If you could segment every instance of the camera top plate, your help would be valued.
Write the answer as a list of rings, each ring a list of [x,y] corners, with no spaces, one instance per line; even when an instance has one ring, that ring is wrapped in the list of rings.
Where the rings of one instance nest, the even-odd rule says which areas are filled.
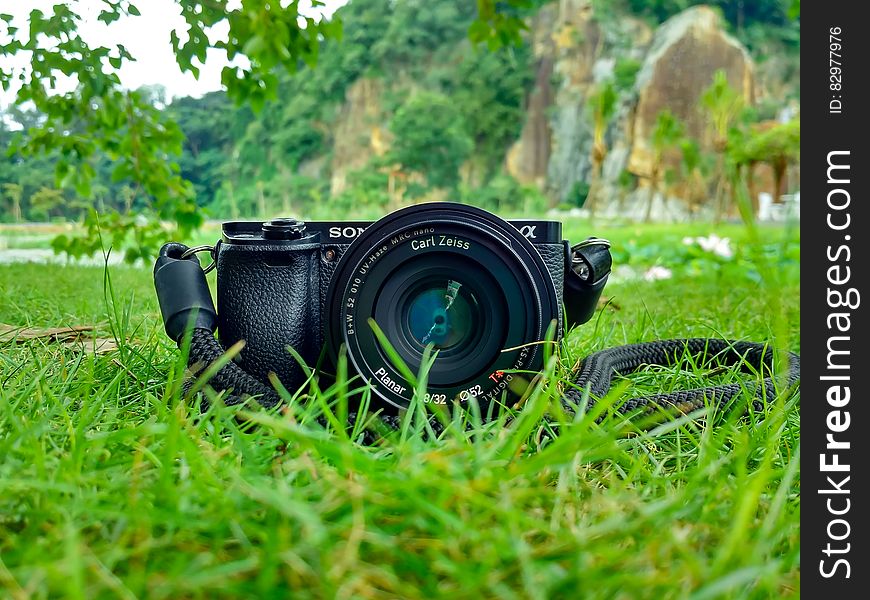
[[[317,233],[321,244],[349,245],[356,239],[375,221],[349,221],[304,221],[306,241],[312,241],[309,237]],[[222,238],[224,242],[239,244],[260,244],[265,243],[281,245],[285,243],[298,243],[298,240],[277,240],[264,238],[263,221],[230,221],[222,224]],[[557,244],[562,242],[562,223],[558,221],[514,219],[506,221],[517,228],[533,244]]]

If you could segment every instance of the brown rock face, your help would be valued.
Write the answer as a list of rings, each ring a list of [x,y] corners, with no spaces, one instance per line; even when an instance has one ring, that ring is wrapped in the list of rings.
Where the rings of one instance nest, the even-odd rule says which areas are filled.
[[[523,183],[535,183],[543,187],[543,182],[546,176],[550,157],[551,141],[551,130],[547,111],[553,102],[554,93],[550,82],[553,72],[553,58],[544,55],[538,62],[535,85],[528,99],[526,109],[527,115],[519,140],[509,149],[506,159],[506,167],[508,172]]]
[[[651,152],[649,140],[659,114],[667,109],[684,123],[688,135],[700,140],[709,148],[712,141],[707,120],[700,105],[700,95],[712,83],[715,72],[723,69],[731,86],[742,93],[747,103],[752,103],[754,96],[753,64],[745,48],[736,40],[723,31],[718,14],[708,6],[697,6],[682,12],[664,23],[657,32],[636,82],[637,102],[632,125],[632,146],[627,168],[637,176],[648,177],[651,173]]]
[[[373,156],[380,155],[387,149],[389,136],[383,123],[385,117],[381,102],[384,86],[382,79],[362,78],[355,81],[347,90],[345,102],[334,125],[334,140],[332,161],[330,166],[331,176],[331,193],[335,195],[345,190],[348,172],[364,167]]]

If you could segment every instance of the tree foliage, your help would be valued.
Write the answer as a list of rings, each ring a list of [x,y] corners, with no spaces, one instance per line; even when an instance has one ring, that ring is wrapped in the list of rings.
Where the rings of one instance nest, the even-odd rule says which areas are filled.
[[[475,159],[483,169],[483,180],[489,179],[499,168],[504,159],[505,148],[519,136],[523,124],[525,95],[533,82],[531,50],[526,44],[509,49],[502,48],[494,51],[478,50],[465,54],[456,68],[446,87],[456,107],[462,114],[466,130],[475,145]]]
[[[748,43],[756,39],[752,31],[761,29],[767,31],[767,38],[777,37],[780,41],[789,45],[795,42],[794,32],[800,14],[800,0],[754,0],[750,2],[743,0],[621,0],[632,12],[649,18],[659,23],[692,6],[702,4],[713,6],[719,10],[727,23],[731,26],[744,43]]]
[[[111,178],[116,181],[130,179],[151,199],[151,207],[159,217],[171,219],[187,230],[199,224],[200,218],[195,209],[189,184],[180,177],[178,165],[169,158],[171,153],[180,153],[182,138],[181,131],[139,92],[122,89],[117,73],[122,64],[132,58],[123,45],[90,47],[77,31],[81,18],[74,3],[56,4],[48,14],[34,8],[29,15],[29,29],[25,34],[11,26],[6,29],[10,37],[0,47],[0,56],[29,55],[28,69],[15,72],[12,68],[0,69],[0,83],[7,92],[17,83],[16,103],[20,106],[32,105],[38,112],[40,119],[23,129],[12,142],[10,151],[28,157],[51,154],[57,158],[54,163],[55,179],[59,185],[73,188],[80,195],[89,197],[96,172],[95,163],[100,154],[112,162]],[[140,12],[128,1],[106,2],[99,18],[108,23],[124,15],[136,16]],[[77,83],[72,91],[56,93],[59,77],[71,78]],[[118,225],[127,231],[135,228],[135,221],[125,220]],[[1,19],[10,24],[12,18],[5,14]]]
[[[196,208],[193,185],[182,177],[180,165],[173,159],[182,153],[183,134],[175,122],[151,102],[141,90],[123,90],[117,71],[133,58],[121,42],[111,47],[89,45],[78,32],[81,19],[78,2],[56,3],[48,14],[36,9],[30,11],[27,31],[12,25],[12,15],[0,15],[8,33],[0,44],[0,57],[28,56],[26,69],[0,68],[0,84],[7,92],[17,85],[16,105],[33,105],[40,115],[39,121],[23,129],[12,142],[10,151],[26,157],[50,154],[55,156],[54,168],[57,184],[73,188],[81,196],[90,197],[97,163],[102,157],[111,162],[111,181],[129,181],[146,204],[144,212],[175,223],[183,234],[200,225],[202,215]],[[276,93],[277,67],[295,71],[301,61],[314,64],[322,39],[340,34],[340,21],[319,20],[299,13],[297,2],[245,2],[233,9],[226,0],[203,3],[193,0],[176,0],[188,28],[185,35],[173,30],[169,39],[181,70],[197,75],[210,47],[225,51],[228,60],[245,57],[247,66],[230,66],[223,69],[222,80],[230,98],[259,107]],[[146,234],[154,228],[141,227],[141,219],[119,214],[109,220],[123,242],[130,233],[144,255],[152,252],[158,240]],[[104,0],[98,19],[109,25],[123,16],[136,17],[141,13],[131,0]],[[222,24],[229,30],[226,40],[210,41],[209,29]],[[58,92],[58,78],[73,80],[72,91]],[[70,243],[62,249],[74,254],[91,244]]]
[[[460,112],[447,96],[432,92],[421,92],[411,97],[397,112],[389,125],[396,138],[389,153],[389,160],[401,166],[403,170],[423,176],[427,187],[440,188],[455,188],[460,179],[459,168],[473,150],[473,143],[467,132]]]
[[[220,186],[226,165],[226,154],[232,146],[235,138],[243,131],[246,123],[252,116],[249,111],[240,111],[233,106],[225,93],[213,92],[205,95],[201,98],[181,98],[171,103],[166,111],[167,117],[178,124],[184,136],[182,150],[177,157],[181,176],[192,184],[195,197],[200,205],[214,196]]]
[[[739,143],[733,143],[729,148],[732,160],[737,164],[751,167],[755,164],[762,163],[769,165],[772,170],[774,178],[774,198],[779,199],[785,191],[784,187],[786,172],[789,166],[800,162],[800,118],[784,123],[779,123],[766,127],[756,127],[740,138]]]

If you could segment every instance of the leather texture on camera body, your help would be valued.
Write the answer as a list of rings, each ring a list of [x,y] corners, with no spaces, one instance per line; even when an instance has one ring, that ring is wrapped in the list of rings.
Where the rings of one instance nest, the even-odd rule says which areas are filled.
[[[564,332],[563,297],[564,292],[565,260],[565,247],[563,243],[556,244],[534,244],[550,273],[554,283],[558,307],[557,339],[561,339]]]
[[[225,348],[242,339],[246,342],[238,358],[241,368],[267,383],[269,373],[274,371],[285,386],[295,388],[304,382],[304,371],[286,348],[291,345],[311,367],[316,364],[322,347],[321,326],[320,245],[315,243],[292,246],[266,245],[249,246],[221,244],[217,261],[217,292],[220,341]]]
[[[326,244],[322,246],[320,269],[320,294],[322,310],[321,313],[324,323],[318,325],[318,327],[325,326],[325,320],[328,318],[329,311],[325,305],[327,298],[327,290],[337,267],[350,244]],[[329,262],[323,258],[325,252],[330,249],[334,250],[336,254],[334,259]],[[324,332],[324,340],[326,338]]]

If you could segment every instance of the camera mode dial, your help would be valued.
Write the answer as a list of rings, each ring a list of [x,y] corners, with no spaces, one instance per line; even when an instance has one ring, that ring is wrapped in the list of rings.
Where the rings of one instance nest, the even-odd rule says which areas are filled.
[[[271,240],[292,240],[301,238],[305,234],[306,228],[305,223],[299,220],[291,218],[279,218],[263,223],[262,228],[263,238]]]

